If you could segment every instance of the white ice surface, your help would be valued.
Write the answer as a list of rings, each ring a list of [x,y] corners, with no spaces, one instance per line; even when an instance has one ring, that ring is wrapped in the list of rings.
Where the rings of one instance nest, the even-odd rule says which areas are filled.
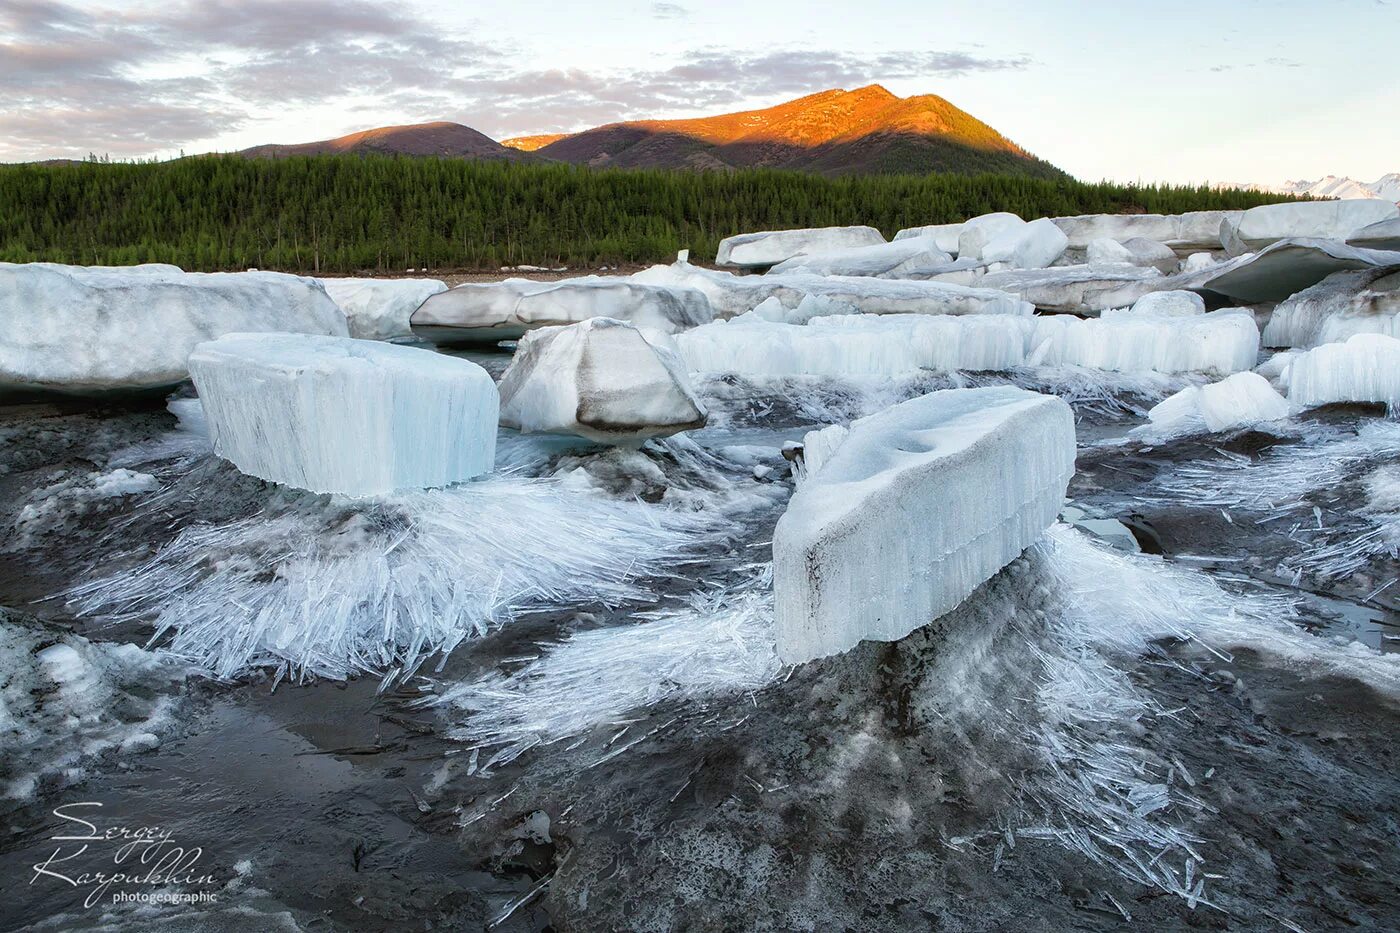
[[[540,281],[513,278],[497,282],[460,285],[428,298],[410,318],[415,333],[430,339],[497,339],[540,327],[565,325],[596,317],[607,317],[631,323],[644,330],[670,334],[708,322],[714,316],[706,296],[692,288],[615,276],[590,276],[554,281]]]
[[[736,373],[757,376],[823,375],[830,376],[884,375],[918,370],[1004,370],[1021,364],[1025,357],[1026,341],[1034,326],[1030,318],[1008,315],[935,316],[931,315],[836,315],[815,318],[801,325],[765,321],[754,317],[717,322],[677,336],[677,345],[691,372]]]
[[[501,403],[500,424],[528,433],[539,432],[573,434],[604,443],[634,442],[703,426],[707,412],[692,390],[684,365],[670,347],[652,345],[634,326],[607,318],[593,318],[576,324],[533,331],[522,339],[500,383]]]
[[[186,359],[196,344],[228,333],[282,331],[336,336],[348,334],[345,317],[316,280],[275,273],[233,273],[191,274],[165,271],[70,271],[34,265],[0,266],[0,387],[55,389],[74,392],[153,388],[180,382],[187,377]]]
[[[1334,272],[1320,282],[1290,297],[1275,308],[1263,332],[1264,346],[1307,348],[1323,343],[1340,342],[1357,333],[1381,333],[1400,337],[1400,266]]]
[[[1200,431],[1219,432],[1285,418],[1291,413],[1288,401],[1272,387],[1264,377],[1254,372],[1238,372],[1221,381],[1198,387],[1188,387],[1166,399],[1149,411],[1150,424],[1148,434],[1182,434]]]
[[[716,265],[746,268],[759,268],[777,264],[800,254],[809,254],[882,244],[887,242],[877,229],[867,226],[850,226],[755,232],[728,237],[721,241],[717,250]]]
[[[1050,219],[1042,218],[1030,222],[1020,227],[1014,227],[993,237],[981,249],[981,260],[990,263],[1004,263],[1012,269],[1037,269],[1051,266],[1065,251],[1068,241],[1063,232]]]
[[[843,303],[864,314],[925,314],[929,315],[992,314],[1030,315],[1033,306],[1009,294],[989,288],[973,288],[936,281],[898,280],[851,276],[824,276],[804,273],[745,275],[702,269],[682,262],[668,266],[656,266],[634,276],[635,280],[700,289],[711,302],[717,319],[729,319],[753,310],[772,297],[794,310],[808,295]]]
[[[1056,397],[1005,387],[938,391],[858,421],[799,487],[774,532],[774,585],[779,656],[795,664],[846,650],[863,640],[895,640],[945,614],[1032,543],[1056,517],[1075,466],[1074,414]]]
[[[1081,319],[1066,315],[1037,316],[1027,365],[1073,365],[1124,372],[1151,371],[1166,373],[1204,372],[1225,375],[1253,368],[1258,358],[1259,332],[1252,314],[1232,309],[1185,317],[1126,312],[1095,319]]]
[[[1138,214],[1096,214],[1053,218],[1054,222],[1067,234],[1070,248],[1084,249],[1099,239],[1123,241],[1135,238],[1142,238],[1165,244],[1179,250],[1198,249],[1221,249],[1219,232],[1222,220],[1239,218],[1241,211],[1200,211],[1176,215]]]
[[[1174,250],[1162,243],[1139,237],[1135,237],[1122,241],[1106,238],[1097,239],[1090,243],[1086,251],[1086,262],[1092,266],[1130,265],[1155,268],[1164,274],[1173,274],[1178,270],[1180,263]]]
[[[1342,343],[1327,343],[1297,355],[1291,362],[1288,375],[1288,398],[1293,407],[1300,410],[1327,404],[1344,402],[1381,403],[1393,408],[1400,404],[1400,339],[1382,334],[1356,334]]]
[[[429,296],[448,290],[446,284],[439,280],[425,279],[322,278],[321,282],[329,295],[346,315],[350,336],[361,339],[384,340],[411,336],[410,317]]]
[[[894,241],[918,237],[933,237],[940,250],[953,255],[957,254],[959,237],[965,224],[961,223],[937,224],[903,229],[897,232]]]
[[[910,238],[869,246],[802,254],[777,264],[767,274],[804,273],[827,276],[859,276],[879,278],[905,278],[935,270],[951,262],[951,256],[940,248],[932,237]]]
[[[1129,305],[1143,295],[1161,288],[1163,279],[1156,268],[1125,265],[1095,267],[1084,264],[1032,270],[1013,270],[990,272],[978,281],[980,287],[1001,290],[1019,296],[1041,310],[1077,313],[1093,313],[1108,308]]]
[[[1205,314],[1205,304],[1200,295],[1189,291],[1170,290],[1149,293],[1140,298],[1132,305],[1129,313],[1136,315],[1152,315],[1172,317],[1193,317]],[[1110,311],[1105,311],[1103,317],[1111,316]]]
[[[421,349],[353,339],[281,334],[237,334],[199,345],[188,361],[208,421],[216,452],[250,475],[303,489],[363,496],[451,484],[488,472],[493,468],[499,401],[496,386],[485,370],[471,362]]]
[[[1347,238],[1347,244],[1361,248],[1400,251],[1400,218],[1376,222],[1360,229]]]
[[[958,259],[984,259],[984,251],[989,244],[1016,233],[1026,226],[1026,221],[1014,213],[1008,212],[995,212],[971,218],[964,223],[960,232],[957,253]]]
[[[1280,240],[1292,238],[1317,238],[1344,241],[1361,229],[1375,223],[1400,217],[1400,211],[1395,202],[1376,199],[1349,199],[1349,200],[1282,203],[1259,206],[1245,211],[1234,227],[1234,234],[1246,249],[1259,250]]]

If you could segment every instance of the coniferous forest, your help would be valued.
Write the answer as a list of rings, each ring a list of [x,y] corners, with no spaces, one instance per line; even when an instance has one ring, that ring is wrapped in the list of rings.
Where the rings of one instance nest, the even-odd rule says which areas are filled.
[[[734,233],[780,228],[870,223],[891,237],[898,228],[959,220],[1000,209],[1031,217],[1103,212],[1172,212],[1245,208],[1286,198],[1261,192],[1207,188],[1142,186],[996,175],[875,176],[831,178],[785,171],[687,172],[591,169],[571,166],[378,156],[324,156],[269,160],[203,155],[160,163],[17,164],[0,166],[0,261],[88,264],[174,263],[192,271],[240,270],[251,267],[309,273],[489,270],[516,264],[586,266],[609,263],[666,261],[686,247],[700,260],[712,259],[719,240]]]

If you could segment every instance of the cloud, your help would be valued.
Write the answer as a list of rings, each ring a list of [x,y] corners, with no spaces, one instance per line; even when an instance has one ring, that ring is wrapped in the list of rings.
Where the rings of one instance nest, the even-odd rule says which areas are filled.
[[[330,106],[367,115],[359,130],[393,115],[393,123],[453,118],[494,136],[573,130],[616,120],[713,110],[886,80],[941,78],[1029,67],[1026,56],[988,57],[965,51],[885,50],[865,57],[848,51],[771,47],[758,52],[714,47],[689,51],[655,67],[611,70],[543,69],[516,65],[510,48],[459,39],[404,3],[363,0],[179,0],[161,5],[82,6],[57,0],[0,0],[0,94],[7,103],[0,115],[0,159],[97,152],[129,157],[172,150],[251,126],[268,112]],[[675,19],[689,14],[680,3],[656,2],[652,15]]]
[[[454,81],[463,70],[499,65],[499,52],[471,42],[447,38],[400,5],[349,0],[191,0],[146,8],[82,7],[52,0],[0,0],[0,92],[7,104],[0,116],[0,157],[23,158],[39,153],[99,151],[121,156],[168,149],[247,125],[260,110],[316,104],[357,95],[385,94]]]

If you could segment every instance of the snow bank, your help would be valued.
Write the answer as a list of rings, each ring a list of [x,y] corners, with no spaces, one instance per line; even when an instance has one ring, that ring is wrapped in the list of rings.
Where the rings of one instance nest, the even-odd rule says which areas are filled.
[[[1316,284],[1335,272],[1400,264],[1400,252],[1358,249],[1332,240],[1310,239],[1291,239],[1277,242],[1258,253],[1240,257],[1201,278],[1193,285],[1247,303],[1285,300],[1292,295]]]
[[[532,328],[570,324],[597,317],[607,317],[632,323],[642,330],[672,334],[710,321],[715,315],[704,294],[692,288],[607,276],[590,276],[547,282],[513,278],[498,282],[461,285],[430,297],[411,316],[412,333],[435,342],[489,342],[518,337]]]
[[[950,254],[956,255],[958,248],[959,238],[964,225],[962,223],[928,225],[904,229],[897,232],[894,241],[920,237],[932,237],[939,249]]]
[[[1108,315],[1100,319],[1080,319],[1065,315],[1036,317],[1028,366],[1069,364],[1098,369],[1129,372],[1150,370],[1165,373],[1205,372],[1224,375],[1254,368],[1258,356],[1259,332],[1252,315],[1233,309],[1186,317],[1125,313]]]
[[[324,278],[319,280],[331,298],[346,315],[350,336],[361,339],[384,340],[411,336],[410,317],[426,299],[447,289],[446,284],[438,280],[421,279]]]
[[[360,671],[405,676],[432,654],[449,652],[464,640],[484,635],[525,611],[546,608],[551,612],[656,600],[645,578],[669,574],[728,527],[712,516],[611,499],[550,480],[489,477],[477,483],[366,500],[301,496],[272,498],[261,512],[235,521],[188,526],[151,559],[83,584],[68,595],[79,614],[154,624],[157,639],[171,633],[170,650],[228,678],[257,667],[269,667],[297,678],[310,675],[342,679]]]
[[[69,271],[38,265],[0,266],[0,388],[45,389],[77,392],[155,388],[175,384],[187,377],[186,359],[196,344],[228,333],[279,331],[338,336],[348,334],[345,317],[316,280],[275,273],[190,274],[160,270],[143,272]]]
[[[819,317],[802,326],[748,318],[711,324],[677,336],[676,341],[687,367],[693,372],[735,373],[756,376],[822,375],[827,376],[887,375],[918,370],[1005,370],[1024,361],[1026,340],[1034,325],[1028,318],[1006,315],[933,316],[929,315],[848,315]]]
[[[1035,540],[1055,520],[1075,465],[1074,415],[1062,400],[1008,387],[934,392],[853,423],[841,443],[798,488],[774,531],[774,585],[778,649],[783,661],[797,663],[847,650],[863,640],[896,640],[952,609]]]
[[[1292,360],[1288,374],[1288,397],[1295,410],[1340,402],[1382,403],[1392,408],[1400,404],[1400,339],[1386,335],[1366,333],[1352,336],[1343,343],[1328,343],[1299,354]]]
[[[160,745],[160,734],[173,726],[178,683],[184,679],[186,669],[162,652],[150,652],[128,644],[98,643],[0,610],[0,796],[21,801],[85,778],[84,763],[104,754],[135,754]]]
[[[1393,202],[1376,199],[1351,199],[1347,200],[1284,203],[1265,205],[1246,210],[1232,225],[1227,238],[1234,241],[1234,250],[1259,250],[1279,241],[1294,238],[1313,238],[1344,241],[1363,228],[1376,223],[1400,217],[1400,208]]]
[[[1339,342],[1357,333],[1382,333],[1400,337],[1400,265],[1333,273],[1318,283],[1292,296],[1277,306],[1264,330],[1264,346],[1309,348],[1322,343]]]
[[[419,349],[352,339],[275,334],[237,334],[199,345],[189,358],[190,370],[206,413],[216,453],[250,475],[304,489],[363,496],[460,482],[493,469],[499,399],[491,377],[475,363]]]
[[[896,242],[814,253],[804,253],[777,264],[770,269],[768,274],[801,273],[828,276],[832,275],[883,278],[902,278],[935,271],[951,262],[951,256],[937,246],[933,238],[908,238]]]
[[[1189,387],[1173,395],[1150,410],[1148,414],[1154,433],[1194,433],[1202,429],[1208,432],[1219,432],[1285,418],[1291,412],[1287,400],[1275,390],[1263,376],[1253,372],[1239,372],[1221,381],[1200,387]]]
[[[670,349],[653,345],[632,325],[606,318],[595,318],[573,325],[540,329],[525,335],[500,383],[501,404],[500,423],[527,433],[540,432],[573,434],[604,443],[627,442],[668,435],[705,425],[707,410],[694,394],[682,363]]]
[[[849,226],[760,232],[731,236],[721,241],[717,250],[716,265],[746,268],[760,268],[777,264],[800,254],[810,254],[883,244],[885,239],[876,228],[865,226]]]

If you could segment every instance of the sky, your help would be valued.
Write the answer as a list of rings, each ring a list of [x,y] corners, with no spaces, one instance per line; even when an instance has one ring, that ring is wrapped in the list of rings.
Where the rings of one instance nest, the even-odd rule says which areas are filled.
[[[959,0],[861,0],[854,2],[687,0],[458,0],[166,0],[157,3],[0,0],[0,162],[107,154],[114,158],[156,157],[322,139],[376,126],[442,120],[462,122],[494,137],[577,130],[621,119],[693,116],[766,106],[819,90],[881,83],[898,95],[939,94],[1040,156],[1083,179],[1269,184],[1336,173],[1368,181],[1400,169],[1400,84],[1392,64],[1400,39],[1400,0],[1176,0]]]

